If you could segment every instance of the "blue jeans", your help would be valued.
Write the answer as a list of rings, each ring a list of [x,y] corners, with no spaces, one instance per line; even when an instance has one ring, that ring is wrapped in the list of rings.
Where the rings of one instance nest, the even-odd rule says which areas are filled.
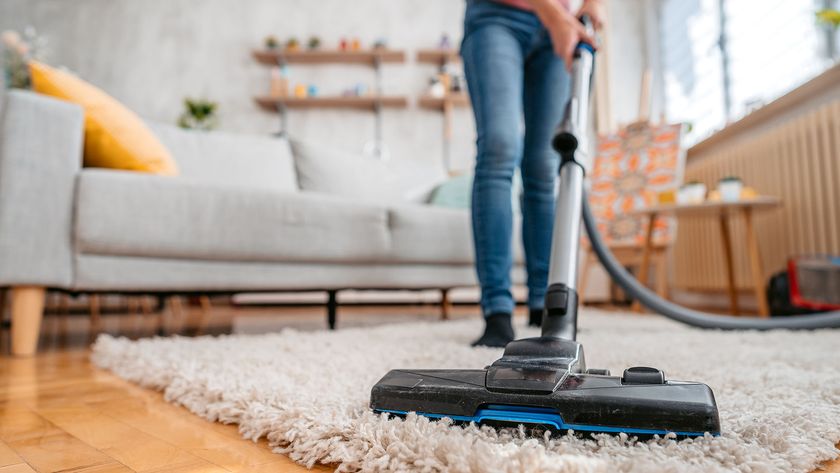
[[[534,14],[487,0],[468,0],[461,52],[476,122],[477,136],[477,155],[472,195],[472,221],[477,273],[481,287],[481,305],[483,314],[512,313],[514,307],[510,277],[513,260],[512,239],[513,214],[512,205],[512,182],[516,169],[520,168],[523,186],[522,205],[522,232],[526,261],[529,308],[542,309],[547,284],[554,213],[554,192],[560,157],[550,147],[553,132],[562,118],[569,95],[569,77],[562,59],[555,55],[548,33]]]

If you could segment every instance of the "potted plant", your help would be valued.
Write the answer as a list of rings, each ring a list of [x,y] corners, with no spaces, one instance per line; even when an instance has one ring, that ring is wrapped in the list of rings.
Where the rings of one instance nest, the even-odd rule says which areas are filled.
[[[824,9],[817,11],[816,15],[819,22],[830,26],[836,30],[836,29],[840,28],[840,10],[832,9]]]
[[[690,181],[681,186],[677,194],[677,204],[698,204],[704,202],[706,195],[706,185],[698,181]]]
[[[727,176],[719,180],[718,185],[718,191],[722,202],[736,202],[740,200],[743,187],[743,182],[739,177],[733,176]]]
[[[294,52],[298,51],[300,47],[300,43],[297,38],[293,37],[286,42],[286,50],[289,52]]]
[[[3,47],[3,59],[4,81],[7,88],[15,88],[28,89],[31,85],[31,80],[29,68],[29,61],[33,59],[42,60],[46,46],[46,40],[38,35],[35,29],[27,26],[22,35],[13,30],[4,31],[1,36]]]
[[[264,40],[264,45],[266,49],[270,50],[274,50],[278,48],[280,44],[279,40],[276,36],[272,35],[268,35]]]
[[[317,36],[313,36],[309,38],[308,45],[307,45],[309,50],[316,50],[320,48],[322,43],[321,39]]]
[[[840,10],[827,8],[828,9],[822,9],[816,12],[817,21],[822,24],[826,25],[831,29],[834,34],[831,40],[832,42],[829,46],[829,50],[832,55],[832,59],[838,59],[838,46],[836,42],[837,40],[837,32],[840,27]]]
[[[216,113],[218,106],[216,103],[202,99],[195,99],[185,98],[184,103],[185,109],[179,118],[177,123],[180,128],[207,131],[215,129],[218,124],[218,118]]]

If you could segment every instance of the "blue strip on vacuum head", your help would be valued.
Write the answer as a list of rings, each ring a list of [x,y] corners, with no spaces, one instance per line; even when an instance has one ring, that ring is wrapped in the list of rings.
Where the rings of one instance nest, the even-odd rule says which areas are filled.
[[[534,407],[489,405],[485,408],[478,410],[474,416],[462,416],[415,412],[415,414],[434,419],[450,418],[455,421],[480,423],[487,420],[526,424],[533,424],[550,425],[561,431],[569,430],[599,433],[622,433],[641,435],[659,435],[663,436],[671,432],[667,430],[628,428],[593,425],[571,424],[566,424],[560,415],[551,409]],[[703,437],[706,432],[672,432],[676,435],[686,437]],[[407,411],[387,410],[375,410],[381,412],[399,415],[408,415]],[[711,435],[718,436],[721,434],[717,433]]]

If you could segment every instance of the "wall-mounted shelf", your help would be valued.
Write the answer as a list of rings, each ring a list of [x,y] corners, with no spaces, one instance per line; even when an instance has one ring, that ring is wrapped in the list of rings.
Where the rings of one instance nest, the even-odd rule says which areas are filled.
[[[260,63],[270,66],[284,66],[288,64],[313,65],[344,64],[372,67],[375,73],[374,95],[367,97],[333,97],[287,98],[257,97],[256,101],[263,109],[279,113],[281,124],[280,134],[286,134],[288,117],[287,111],[292,108],[299,109],[332,108],[366,110],[373,111],[375,115],[375,132],[374,141],[367,144],[365,149],[370,149],[381,159],[388,159],[387,147],[383,143],[382,123],[383,119],[381,111],[385,108],[406,108],[409,101],[404,97],[383,95],[382,65],[404,63],[406,56],[405,51],[380,48],[375,49],[355,51],[337,50],[298,50],[290,51],[285,49],[269,50],[264,49],[252,51],[253,57]]]
[[[338,96],[325,96],[321,97],[298,98],[290,97],[285,98],[263,97],[256,97],[255,101],[263,108],[270,111],[277,111],[283,107],[299,109],[324,108],[349,109],[355,109],[375,111],[378,107],[385,108],[406,108],[408,104],[408,98],[400,96],[352,96],[348,97]]]
[[[418,51],[417,56],[417,60],[419,63],[434,64],[442,65],[451,62],[460,62],[461,59],[458,51],[454,49],[427,49]]]
[[[426,95],[419,98],[418,103],[420,107],[433,110],[444,111],[448,106],[457,107],[466,107],[470,106],[470,100],[466,93],[455,93],[442,97],[434,97]]]
[[[287,50],[254,50],[253,55],[259,62],[267,65],[290,64],[357,64],[371,66],[388,63],[404,63],[406,55],[404,51],[383,49],[356,51],[328,50],[308,50],[288,51]]]
[[[443,163],[446,170],[451,171],[451,149],[453,112],[454,108],[470,107],[469,97],[464,93],[450,93],[443,97],[433,97],[426,95],[419,98],[418,103],[421,108],[443,112],[443,122],[442,136],[443,140]],[[435,65],[443,71],[446,65],[462,62],[458,49],[426,49],[417,51],[417,63]]]

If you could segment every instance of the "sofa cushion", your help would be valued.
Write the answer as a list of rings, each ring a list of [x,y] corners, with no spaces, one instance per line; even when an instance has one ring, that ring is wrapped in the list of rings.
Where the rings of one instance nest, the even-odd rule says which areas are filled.
[[[285,191],[296,191],[298,187],[291,150],[288,140],[281,138],[267,136],[229,133],[216,131],[208,132],[193,130],[185,130],[168,124],[149,122],[149,127],[173,154],[180,168],[182,176],[211,183],[233,186]]]
[[[390,247],[386,210],[381,206],[349,203],[327,196],[221,186],[185,178],[177,179],[113,171],[85,170],[79,175],[75,230],[77,251],[92,254],[211,260],[272,262],[369,262],[383,260]]]
[[[406,263],[473,264],[474,254],[470,214],[467,210],[418,205],[405,205],[389,209],[389,223],[392,239],[392,247],[389,257],[390,261]],[[524,261],[521,238],[521,219],[516,218],[513,229],[514,262],[519,263]]]
[[[425,202],[436,186],[446,178],[442,169],[431,166],[408,162],[386,162],[307,141],[292,140],[291,144],[294,153],[295,165],[301,189],[313,192],[324,193],[386,204],[398,204],[402,202]]]

